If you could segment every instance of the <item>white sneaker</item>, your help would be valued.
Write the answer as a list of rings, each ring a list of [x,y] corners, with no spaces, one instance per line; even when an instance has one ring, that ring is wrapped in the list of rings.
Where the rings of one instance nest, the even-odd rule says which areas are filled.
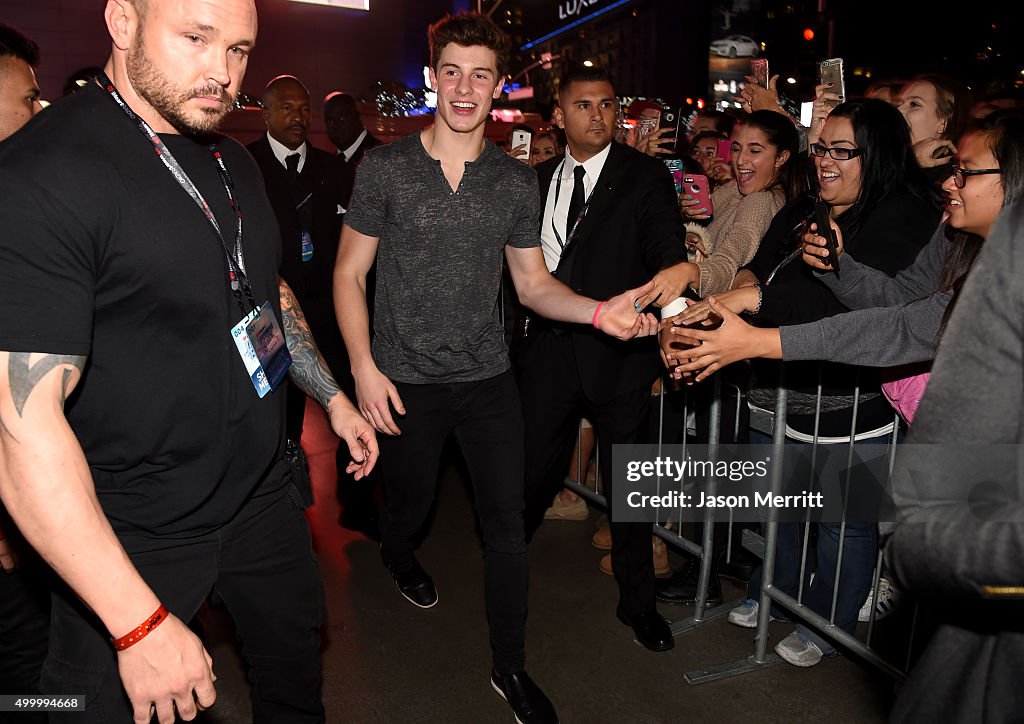
[[[876,621],[887,617],[898,609],[902,601],[903,593],[892,585],[885,577],[879,579],[879,590],[878,601],[874,608]],[[874,588],[872,587],[858,614],[858,622],[869,622],[873,601]]]
[[[823,654],[819,647],[812,641],[795,630],[774,647],[775,652],[787,662],[799,667],[812,667],[818,664],[823,659]]]
[[[744,628],[756,628],[758,624],[759,601],[755,599],[746,599],[743,603],[731,610],[728,616],[728,621],[733,624]],[[770,621],[779,621],[780,619],[770,615]]]
[[[754,599],[746,599],[743,603],[731,610],[728,615],[728,622],[744,628],[756,628],[758,621],[759,602]]]

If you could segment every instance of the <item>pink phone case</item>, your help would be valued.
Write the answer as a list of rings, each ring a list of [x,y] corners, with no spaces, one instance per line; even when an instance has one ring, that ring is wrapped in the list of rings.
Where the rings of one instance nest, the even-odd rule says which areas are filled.
[[[689,195],[700,203],[700,207],[703,207],[709,215],[713,214],[713,204],[711,198],[709,183],[706,176],[697,174],[689,174],[683,177],[683,193]]]
[[[724,139],[718,142],[716,152],[716,156],[726,163],[726,164],[731,163],[731,141],[727,139]]]

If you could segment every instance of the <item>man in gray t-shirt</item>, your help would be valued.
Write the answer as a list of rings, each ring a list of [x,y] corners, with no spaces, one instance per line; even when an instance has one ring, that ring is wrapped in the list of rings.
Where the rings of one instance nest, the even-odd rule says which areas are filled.
[[[534,172],[484,140],[484,126],[492,100],[501,93],[507,37],[488,19],[476,14],[447,17],[431,28],[431,82],[438,93],[438,109],[433,127],[367,153],[358,171],[354,195],[343,233],[335,277],[335,305],[352,364],[360,410],[382,434],[380,467],[386,496],[381,521],[382,556],[401,593],[413,604],[426,609],[438,603],[437,589],[414,557],[415,540],[433,504],[439,458],[447,436],[455,433],[471,475],[486,554],[485,593],[493,657],[492,686],[510,705],[520,723],[552,724],[558,721],[553,705],[525,672],[525,628],[528,578],[524,524],[523,421],[498,312],[503,254],[521,301],[543,317],[593,326],[622,340],[655,332],[657,324],[651,315],[639,315],[633,303],[653,287],[628,290],[604,303],[579,296],[548,273],[539,244],[539,196]],[[369,341],[365,274],[377,260],[373,348]]]

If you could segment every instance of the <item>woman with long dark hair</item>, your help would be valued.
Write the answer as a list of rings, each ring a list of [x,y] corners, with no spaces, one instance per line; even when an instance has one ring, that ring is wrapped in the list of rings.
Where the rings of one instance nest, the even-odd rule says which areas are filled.
[[[817,142],[812,147],[822,199],[830,204],[832,217],[846,241],[846,250],[865,265],[891,278],[914,261],[937,223],[939,215],[935,193],[912,156],[908,128],[897,110],[883,101],[869,99],[841,104],[828,117]],[[787,466],[797,463],[801,445],[853,445],[864,462],[884,458],[886,441],[893,435],[893,414],[881,392],[878,373],[860,366],[785,364],[787,396]],[[687,321],[698,320],[709,308],[750,313],[759,327],[812,322],[849,310],[800,258],[800,245],[792,243],[792,219],[783,217],[776,236],[763,242],[757,256],[737,278],[737,287],[686,311]],[[851,633],[869,587],[877,551],[877,531],[874,523],[846,522],[842,548],[843,567],[835,610],[835,625]],[[818,528],[816,577],[805,583],[804,604],[817,613],[829,617],[840,552],[840,522],[820,522]],[[782,368],[765,362],[753,365],[754,381],[748,394],[752,417],[751,443],[771,443],[775,389],[780,384]],[[779,529],[774,585],[794,596],[800,584],[802,525],[784,522]],[[777,645],[777,653],[795,666],[811,666],[836,650],[826,641],[802,625]],[[756,573],[748,588],[748,600],[730,613],[730,622],[745,627],[756,627],[760,577]],[[839,483],[840,467],[829,467],[817,479],[823,488]],[[804,482],[811,471],[789,466],[790,477]],[[686,354],[670,345],[667,353],[676,356]]]
[[[735,180],[724,182],[712,195],[713,215],[695,199],[684,197],[680,202],[684,214],[693,221],[687,224],[687,244],[694,251],[689,262],[679,268],[685,279],[684,289],[689,286],[702,296],[728,289],[738,268],[752,259],[774,216],[788,201],[806,191],[808,180],[799,152],[799,137],[791,121],[780,114],[770,111],[756,111],[737,124],[732,133],[732,167]],[[711,222],[706,227],[695,222],[709,218]]]

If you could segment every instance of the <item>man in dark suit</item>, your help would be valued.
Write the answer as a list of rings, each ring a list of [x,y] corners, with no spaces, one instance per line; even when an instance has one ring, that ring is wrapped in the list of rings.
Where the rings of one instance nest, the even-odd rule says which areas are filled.
[[[554,121],[567,133],[567,154],[537,166],[542,207],[542,246],[549,271],[579,294],[601,300],[654,278],[655,289],[637,302],[640,306],[671,301],[682,291],[673,267],[686,259],[684,230],[670,174],[661,162],[612,141],[617,103],[607,72],[595,67],[573,70],[562,80]],[[526,520],[528,536],[537,529],[567,470],[579,418],[584,414],[596,427],[602,479],[610,502],[612,498],[612,444],[643,442],[649,413],[651,386],[660,373],[657,346],[645,339],[623,342],[603,338],[585,326],[551,322],[536,318],[530,320],[520,350],[518,367],[526,430]],[[650,524],[618,522],[612,519],[612,564],[620,593],[618,619],[633,628],[638,642],[654,651],[669,650],[674,642],[668,626],[656,612]]]
[[[309,92],[297,78],[286,74],[272,79],[266,87],[263,100],[267,134],[247,146],[262,170],[267,193],[279,224],[283,252],[280,273],[295,293],[326,362],[342,389],[349,395],[355,395],[349,362],[336,320],[333,303],[333,272],[341,226],[339,170],[332,154],[311,145],[307,140],[311,116]],[[370,486],[347,483],[351,496],[343,496],[343,525],[374,535],[375,517],[370,500]],[[296,386],[288,384],[287,437],[296,446],[301,438],[306,397]],[[344,446],[339,446],[339,456],[348,454]],[[339,470],[344,470],[347,459],[339,461]]]
[[[341,190],[341,206],[347,210],[353,189],[356,170],[366,151],[380,145],[381,141],[370,135],[363,125],[354,99],[349,95],[335,90],[325,98],[324,114],[325,125],[329,139],[337,148]]]

